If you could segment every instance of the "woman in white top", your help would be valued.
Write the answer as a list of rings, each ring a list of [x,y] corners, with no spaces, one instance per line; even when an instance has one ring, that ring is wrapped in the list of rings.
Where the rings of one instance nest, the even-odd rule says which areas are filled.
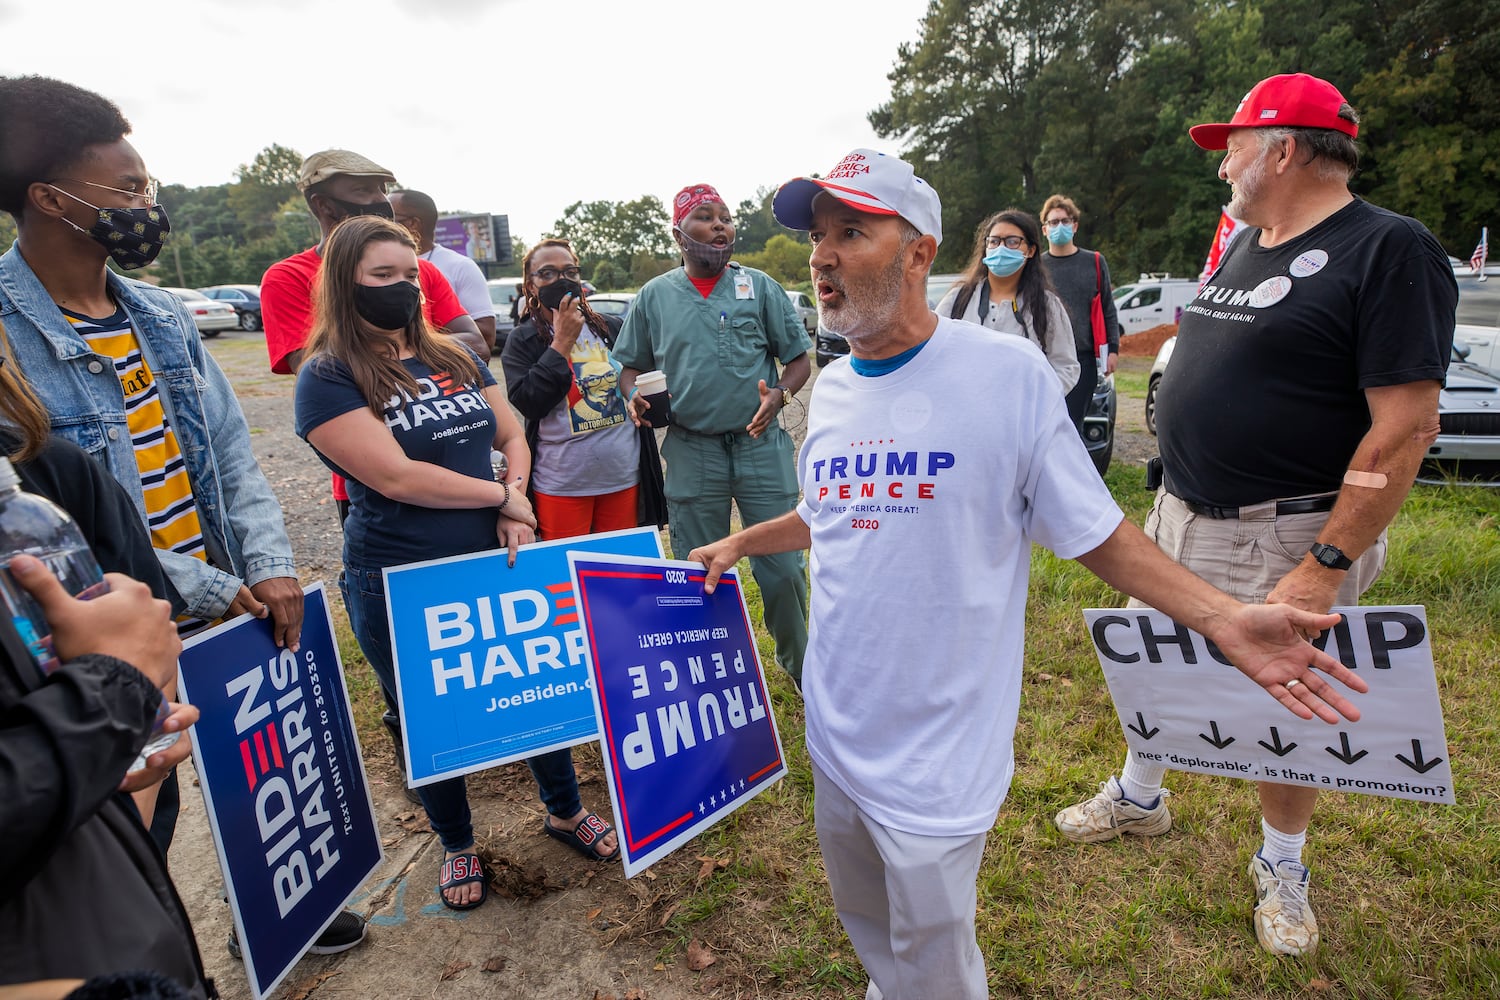
[[[977,228],[975,248],[962,282],[954,286],[935,308],[938,315],[972,322],[998,331],[1023,336],[1038,346],[1045,354],[1066,394],[1078,381],[1080,370],[1071,325],[1063,304],[1052,291],[1038,256],[1041,238],[1039,223],[1033,215],[1013,208],[993,214]]]

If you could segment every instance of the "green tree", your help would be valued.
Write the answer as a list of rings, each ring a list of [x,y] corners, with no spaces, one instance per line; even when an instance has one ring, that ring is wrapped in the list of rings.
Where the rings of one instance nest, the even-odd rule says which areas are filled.
[[[737,255],[754,253],[765,249],[772,238],[780,235],[804,244],[804,256],[806,252],[806,235],[789,230],[776,221],[772,209],[772,203],[776,189],[772,187],[757,188],[755,198],[743,200],[734,211]]]
[[[601,261],[608,260],[622,270],[634,271],[633,260],[638,253],[654,258],[668,257],[676,251],[669,234],[669,218],[659,199],[648,195],[628,202],[596,201],[572,203],[545,236],[569,239],[586,270],[592,271]]]
[[[303,157],[297,151],[273,143],[259,152],[249,165],[241,164],[237,171],[237,181],[228,188],[228,204],[242,225],[247,239],[269,235],[275,228],[274,212],[287,200],[298,195],[296,185]]]
[[[764,249],[758,252],[735,255],[735,259],[744,265],[764,271],[784,287],[808,283],[810,276],[809,258],[811,249],[809,244],[794,239],[786,233],[778,233],[770,238]]]

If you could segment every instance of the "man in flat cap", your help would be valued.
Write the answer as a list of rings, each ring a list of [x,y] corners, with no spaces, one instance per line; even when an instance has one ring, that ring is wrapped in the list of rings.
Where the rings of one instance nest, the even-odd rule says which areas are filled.
[[[1025,340],[935,315],[926,303],[926,277],[942,235],[938,195],[899,159],[859,148],[821,178],[798,178],[780,187],[772,207],[781,224],[809,231],[821,322],[848,340],[852,355],[825,368],[814,390],[799,467],[803,498],[796,510],[691,553],[708,567],[706,590],[742,556],[811,548],[812,616],[805,680],[806,744],[812,765],[817,833],[837,912],[870,978],[867,998],[977,1000],[989,997],[985,965],[975,937],[976,881],[984,847],[1014,772],[1013,738],[1020,700],[1026,590],[1033,541],[1078,561],[1116,587],[1138,595],[1210,638],[1248,676],[1301,718],[1357,718],[1354,707],[1311,667],[1317,667],[1359,691],[1364,682],[1298,634],[1333,626],[1339,619],[1287,607],[1243,605],[1174,563],[1123,516],[1090,462],[1043,354]]]
[[[262,312],[272,371],[279,374],[295,374],[313,322],[313,289],[321,257],[321,246],[340,221],[353,216],[371,214],[393,219],[394,213],[385,188],[396,181],[390,171],[354,151],[335,149],[314,153],[303,162],[297,185],[320,229],[320,244],[271,265],[261,282]],[[429,324],[459,338],[483,358],[488,358],[488,347],[477,325],[464,309],[441,272],[429,262],[419,261],[424,313]]]
[[[1422,224],[1361,201],[1347,187],[1358,165],[1358,115],[1331,83],[1302,73],[1264,79],[1245,96],[1229,123],[1194,125],[1190,135],[1201,148],[1226,151],[1217,175],[1234,187],[1228,213],[1253,227],[1235,240],[1193,304],[1184,309],[1174,354],[1159,391],[1157,421],[1164,480],[1146,523],[1147,532],[1169,555],[1241,600],[1282,602],[1317,613],[1356,604],[1383,567],[1387,531],[1439,429],[1438,402],[1454,333],[1457,287],[1444,250]],[[1261,947],[1281,955],[1309,954],[1320,942],[1302,853],[1318,793],[1315,788],[1259,782],[1263,841],[1248,866],[1257,894],[1254,923]],[[1119,776],[1107,779],[1096,796],[1057,813],[1056,826],[1070,840],[1091,844],[1124,834],[1161,835],[1172,828],[1162,780],[1167,769],[1129,756]]]

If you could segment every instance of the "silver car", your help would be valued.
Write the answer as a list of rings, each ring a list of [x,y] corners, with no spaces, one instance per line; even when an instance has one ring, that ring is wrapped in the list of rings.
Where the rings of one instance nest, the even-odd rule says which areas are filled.
[[[189,312],[193,317],[200,336],[205,339],[215,337],[224,330],[239,328],[240,320],[235,308],[229,303],[217,301],[209,298],[202,293],[193,289],[162,286],[162,290],[170,292],[184,302]]]
[[[818,323],[818,310],[810,296],[804,292],[792,290],[785,290],[796,314],[810,337],[815,337]]]

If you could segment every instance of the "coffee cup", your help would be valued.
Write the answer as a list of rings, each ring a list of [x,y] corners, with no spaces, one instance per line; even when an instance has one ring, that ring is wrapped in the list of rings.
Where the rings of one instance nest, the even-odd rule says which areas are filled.
[[[652,426],[660,428],[668,426],[671,421],[670,395],[667,389],[666,375],[658,369],[637,375],[635,385],[637,390],[645,399],[649,405],[642,418]]]

